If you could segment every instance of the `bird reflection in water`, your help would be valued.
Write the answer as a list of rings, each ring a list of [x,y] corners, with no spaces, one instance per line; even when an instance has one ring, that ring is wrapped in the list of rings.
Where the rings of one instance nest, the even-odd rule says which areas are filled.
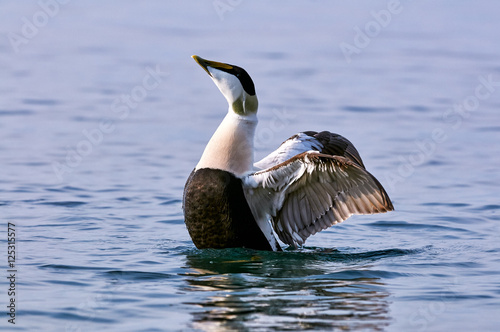
[[[185,304],[192,306],[193,328],[206,331],[226,331],[260,329],[298,330],[311,329],[382,330],[390,323],[388,295],[390,295],[377,275],[381,271],[371,271],[366,259],[356,260],[355,254],[342,254],[335,250],[328,252],[323,250],[319,251],[275,253],[270,252],[250,251],[243,249],[200,250],[187,255],[186,289],[192,297]]]

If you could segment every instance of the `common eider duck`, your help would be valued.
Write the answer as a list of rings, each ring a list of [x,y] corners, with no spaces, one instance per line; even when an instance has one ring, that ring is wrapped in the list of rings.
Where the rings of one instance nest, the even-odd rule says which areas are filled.
[[[378,180],[366,170],[359,153],[350,141],[340,135],[328,132],[305,131],[294,135],[285,141],[271,154],[254,164],[254,136],[257,123],[258,102],[253,81],[243,68],[229,64],[212,61],[193,55],[192,57],[209,75],[229,103],[228,112],[208,143],[198,163],[186,182],[183,197],[183,209],[187,228],[196,248],[227,248],[240,247],[262,250],[280,251],[281,247],[276,238],[275,233],[283,243],[297,248],[303,244],[309,236],[345,220],[354,214],[367,214],[382,213],[394,210],[390,198]]]

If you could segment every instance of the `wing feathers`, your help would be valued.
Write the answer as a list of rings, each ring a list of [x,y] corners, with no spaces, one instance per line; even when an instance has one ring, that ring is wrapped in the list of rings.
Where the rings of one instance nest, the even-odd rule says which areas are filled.
[[[243,181],[247,199],[253,211],[259,211],[260,216],[264,213],[268,215],[279,238],[285,243],[296,246],[303,244],[308,237],[335,224],[345,220],[354,214],[368,214],[386,212],[394,209],[386,192],[377,180],[368,172],[364,168],[358,155],[359,162],[348,157],[327,155],[314,151],[309,151],[298,154],[286,161],[264,170],[248,175]]]

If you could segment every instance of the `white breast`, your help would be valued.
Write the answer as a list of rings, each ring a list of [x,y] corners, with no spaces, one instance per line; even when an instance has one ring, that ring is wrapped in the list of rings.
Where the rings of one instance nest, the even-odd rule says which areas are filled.
[[[255,129],[258,121],[256,115],[243,117],[236,114],[230,110],[208,143],[199,162],[195,169],[208,168],[221,169],[232,173],[239,176],[252,170],[253,166],[253,145]]]

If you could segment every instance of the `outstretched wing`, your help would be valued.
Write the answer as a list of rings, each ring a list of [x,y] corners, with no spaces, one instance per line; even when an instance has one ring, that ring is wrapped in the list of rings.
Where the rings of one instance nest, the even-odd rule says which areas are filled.
[[[284,162],[293,157],[301,153],[309,151],[317,151],[323,154],[342,156],[356,163],[364,168],[362,160],[358,152],[352,143],[347,139],[340,135],[326,131],[319,132],[313,131],[305,131],[292,136],[281,144],[277,149],[261,160],[253,164],[257,169],[262,170],[272,167]]]
[[[393,210],[393,206],[385,190],[375,177],[365,170],[363,166],[347,157],[327,155],[314,151],[308,151],[297,155],[288,160],[268,169],[251,174],[243,179],[243,184],[247,200],[256,218],[263,218],[267,215],[271,217],[274,230],[283,242],[295,246],[302,245],[309,236],[345,220],[353,214],[366,214],[381,213]]]

